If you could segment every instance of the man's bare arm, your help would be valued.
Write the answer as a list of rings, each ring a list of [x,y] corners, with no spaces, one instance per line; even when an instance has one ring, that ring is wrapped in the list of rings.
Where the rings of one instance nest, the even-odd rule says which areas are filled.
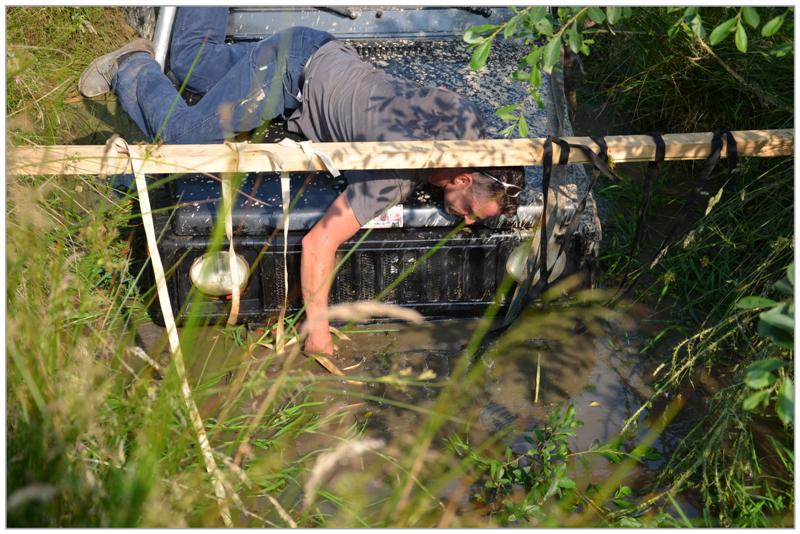
[[[329,292],[332,282],[336,251],[341,244],[355,234],[361,226],[344,195],[340,194],[323,216],[302,240],[301,269],[301,281],[308,331],[304,349],[308,352],[323,353],[329,355],[333,353],[333,342],[329,330],[329,324],[327,316],[327,307]]]

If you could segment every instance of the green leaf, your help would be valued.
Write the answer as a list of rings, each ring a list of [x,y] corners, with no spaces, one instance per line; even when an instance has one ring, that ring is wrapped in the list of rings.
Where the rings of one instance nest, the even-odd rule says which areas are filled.
[[[760,17],[757,11],[754,7],[748,6],[743,6],[742,11],[743,17],[745,21],[750,27],[755,28],[760,24]]]
[[[786,275],[789,281],[793,286],[794,284],[794,261],[787,266]]]
[[[613,25],[619,20],[622,13],[620,6],[610,6],[606,8],[606,17],[609,25]]]
[[[788,333],[784,330],[773,326],[763,321],[759,321],[757,328],[758,334],[769,338],[776,344],[781,347],[788,349],[794,349],[794,342],[793,335]]]
[[[682,27],[680,21],[678,21],[669,27],[667,31],[667,35],[669,39],[673,39],[675,37]]]
[[[553,68],[558,62],[560,58],[561,48],[561,41],[559,36],[550,39],[544,50],[543,64],[543,68],[546,73],[550,74]]]
[[[572,479],[568,478],[565,477],[558,480],[558,486],[563,489],[570,489],[575,488],[576,484]]]
[[[485,35],[493,31],[497,28],[497,25],[487,24],[483,25],[480,25],[468,28],[465,32],[463,38],[464,41],[469,44],[474,44],[479,42],[483,39]]]
[[[765,404],[769,397],[769,390],[761,390],[755,392],[750,395],[743,401],[742,405],[743,409],[749,411],[753,410],[760,405]]]
[[[689,24],[694,34],[703,39],[706,37],[706,32],[700,15],[696,15],[690,22]]]
[[[571,50],[575,53],[579,53],[580,48],[581,44],[581,37],[579,31],[578,33],[577,25],[573,24],[568,32],[568,44]]]
[[[532,95],[537,105],[541,110],[545,108],[539,89],[532,90]],[[537,68],[537,74],[539,78],[539,85],[541,85],[541,73]]]
[[[736,18],[730,18],[719,25],[712,31],[710,36],[709,41],[711,45],[715,45],[721,42],[732,31],[733,31],[736,24]]]
[[[752,389],[761,389],[766,388],[772,385],[776,382],[777,378],[772,373],[758,369],[756,370],[747,371],[745,378],[745,384]]]
[[[628,509],[634,506],[634,504],[630,502],[623,499],[613,499],[612,501],[618,508],[623,509]]]
[[[747,53],[748,40],[746,32],[743,25],[737,23],[735,34],[735,43],[738,50],[743,53]]]
[[[778,302],[767,298],[755,296],[748,296],[743,298],[736,302],[736,307],[740,309],[749,309],[770,307],[774,306],[778,304]]]
[[[626,5],[622,7],[622,10],[623,18],[630,18],[632,15],[632,9],[631,7]]]
[[[515,124],[511,124],[498,132],[500,136],[505,137],[510,137],[515,127]]]
[[[529,80],[530,84],[537,87],[541,85],[541,71],[538,65],[534,65],[532,68]]]
[[[785,360],[777,358],[768,358],[755,361],[748,366],[747,371],[755,370],[759,370],[769,372],[780,368],[785,366],[788,362]]]
[[[513,80],[518,81],[528,81],[530,74],[529,72],[524,71],[520,70],[516,70],[511,76]]]
[[[746,374],[745,383],[749,388],[758,390],[770,387],[775,383],[777,379],[774,374],[759,370],[751,371]]]
[[[574,420],[574,419],[576,415],[576,410],[574,405],[573,404],[569,404],[565,412],[564,419],[565,422]]]
[[[620,527],[625,528],[644,528],[643,523],[635,518],[622,516],[619,520]]]
[[[520,17],[516,16],[510,19],[506,24],[503,31],[503,35],[505,39],[508,39],[514,35],[517,29],[519,22]]]
[[[765,24],[762,29],[761,34],[764,37],[769,37],[775,34],[779,30],[782,25],[784,20],[784,16],[777,16],[772,19]]]
[[[783,423],[785,425],[793,424],[794,414],[794,390],[792,381],[787,378],[782,383],[779,391],[776,406],[776,412]]]
[[[696,6],[693,6],[686,8],[683,14],[683,18],[688,21],[689,20],[693,17],[698,14],[699,10],[700,9]]]
[[[656,450],[652,448],[648,448],[644,454],[644,458],[651,461],[655,461],[660,460],[662,459],[662,455]]]
[[[512,120],[516,118],[516,115],[512,112],[515,112],[519,106],[519,104],[510,104],[500,108],[495,112],[498,117],[504,120]]]
[[[541,19],[535,23],[535,28],[540,34],[548,36],[548,37],[553,35],[553,27],[549,19],[545,17]]]
[[[765,312],[760,313],[759,316],[761,320],[774,327],[782,329],[790,334],[794,334],[794,321],[793,316],[788,314],[786,311],[787,306],[776,306]]]
[[[519,133],[521,138],[527,138],[529,133],[527,121],[526,120],[524,114],[521,113],[519,117],[518,127]]]
[[[605,21],[606,17],[604,12],[599,7],[593,6],[588,7],[588,15],[591,20],[597,24],[601,24]]]
[[[632,489],[628,486],[623,485],[618,488],[615,493],[615,498],[620,498],[628,496],[632,494]]]
[[[541,5],[539,6],[533,6],[528,14],[528,16],[532,23],[536,23],[540,21],[547,13],[546,6]]]
[[[492,40],[487,39],[476,48],[472,55],[470,62],[470,67],[476,71],[482,68],[485,64],[488,58],[492,44]]]
[[[525,63],[529,65],[533,65],[538,62],[538,61],[541,56],[542,51],[542,47],[536,46],[524,59]]]
[[[780,280],[774,284],[774,287],[782,293],[789,296],[794,296],[794,290],[791,283],[790,285],[787,280],[783,279],[785,280]]]
[[[793,42],[788,42],[777,46],[770,50],[769,54],[777,58],[783,57],[793,52],[794,47]]]

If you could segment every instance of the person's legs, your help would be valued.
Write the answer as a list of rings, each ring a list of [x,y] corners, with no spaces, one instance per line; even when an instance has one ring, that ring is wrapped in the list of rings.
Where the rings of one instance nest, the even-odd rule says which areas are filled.
[[[204,94],[228,73],[227,72],[256,46],[257,42],[226,44],[224,41],[228,15],[228,7],[180,7],[177,11],[172,31],[169,63],[170,69],[180,81],[187,81],[187,88],[195,93]]]
[[[172,83],[162,72],[157,62],[144,54],[133,54],[122,61],[113,82],[113,86],[122,107],[152,142],[162,141],[166,143],[181,144],[190,144],[219,143],[231,136],[222,126],[219,113],[209,109],[213,103],[221,104],[213,99],[202,98],[195,106],[188,106]]]
[[[148,67],[151,62],[160,70],[158,63],[151,57],[144,54],[133,54],[120,60],[118,68],[111,81],[111,89],[116,95],[120,105],[128,115],[148,137],[152,142],[155,132],[151,133],[139,107],[136,88],[139,82],[139,74]],[[152,98],[160,98],[155,91]]]
[[[254,129],[266,120],[286,115],[298,105],[295,96],[299,90],[299,79],[306,61],[322,43],[332,38],[329,34],[306,28],[290,28],[258,43],[232,67],[225,74],[195,106],[188,106],[154,60],[146,54],[132,54],[121,61],[113,85],[123,108],[148,136],[152,141],[161,140],[167,143],[218,143],[238,133]]]

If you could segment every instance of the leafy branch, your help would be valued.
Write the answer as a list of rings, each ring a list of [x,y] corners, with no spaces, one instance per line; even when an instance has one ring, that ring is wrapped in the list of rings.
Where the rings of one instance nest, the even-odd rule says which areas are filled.
[[[632,19],[633,9],[629,6],[589,7],[561,7],[551,10],[544,6],[530,6],[523,9],[511,8],[513,14],[505,23],[479,25],[467,29],[463,37],[471,54],[470,67],[477,72],[487,64],[494,41],[502,35],[503,39],[521,42],[527,47],[527,52],[510,76],[512,80],[528,84],[524,101],[501,106],[495,114],[510,124],[499,133],[504,136],[510,136],[516,130],[521,137],[527,137],[529,130],[525,117],[525,103],[530,97],[542,108],[540,92],[542,73],[550,74],[560,59],[562,50],[565,46],[574,54],[588,56],[596,34],[601,33],[614,37],[619,26],[625,20],[635,28],[636,22]],[[795,11],[793,7],[776,8],[744,6],[739,8],[704,8],[702,15],[699,7],[674,7],[660,8],[660,16],[676,18],[667,31],[667,36],[670,40],[680,33],[696,37],[707,50],[706,38],[712,47],[724,42],[729,35],[733,34],[736,48],[744,54],[752,46],[747,32],[760,29],[760,37],[773,40],[781,29],[789,36],[793,31],[790,24],[785,24],[787,16]],[[793,40],[789,38],[780,43],[770,41],[769,55],[782,57],[793,52]],[[718,21],[721,13],[725,19],[715,24],[709,36],[704,26],[711,20]],[[734,16],[724,17],[732,10],[736,10]],[[768,14],[772,16],[762,25]]]
[[[755,361],[745,371],[744,383],[753,391],[743,402],[743,409],[751,411],[760,406],[766,406],[771,400],[775,400],[775,411],[785,426],[794,423],[794,386],[788,372],[782,372],[780,377],[776,377],[773,371],[785,369],[791,363],[791,359],[775,358],[768,358]],[[791,351],[794,346],[794,262],[787,267],[786,278],[776,283],[775,287],[787,297],[783,301],[778,301],[758,296],[747,296],[737,302],[737,307],[744,310],[767,309],[759,314],[757,333],[768,338],[778,347]]]
[[[550,74],[560,60],[562,47],[564,43],[575,53],[588,55],[594,40],[586,37],[597,31],[599,25],[606,24],[606,29],[632,13],[629,6],[613,6],[602,9],[596,6],[584,7],[559,7],[554,15],[544,6],[530,6],[521,10],[511,7],[514,14],[509,20],[501,24],[486,24],[469,28],[464,35],[468,50],[472,50],[470,65],[472,69],[478,71],[486,65],[495,39],[500,35],[507,40],[522,40],[530,51],[521,59],[511,76],[512,80],[528,83],[527,96],[531,97],[539,106],[543,106],[539,90],[542,82],[542,72]],[[516,129],[521,137],[527,137],[529,130],[525,115],[525,101],[502,106],[496,113],[501,119],[512,123],[501,131],[501,135],[508,136]]]

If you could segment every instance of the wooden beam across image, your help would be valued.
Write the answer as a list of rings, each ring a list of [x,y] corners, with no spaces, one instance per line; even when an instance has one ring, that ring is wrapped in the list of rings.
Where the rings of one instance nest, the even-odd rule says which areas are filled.
[[[333,143],[313,143],[314,151],[328,156],[336,168],[343,170],[405,169],[541,165],[544,138],[526,139],[500,139],[469,141],[424,141]],[[300,147],[274,144],[227,143],[210,145],[131,145],[131,156],[142,162],[142,169],[146,174],[248,172],[326,170],[319,156],[309,159]],[[54,145],[50,146],[10,146],[7,150],[7,173],[13,175],[96,175],[125,173],[129,170],[128,156],[101,145]],[[794,129],[733,131],[739,155],[754,157],[790,156],[794,152]],[[606,136],[609,158],[616,163],[650,161],[655,157],[656,146],[651,137],[646,135]],[[704,159],[709,155],[712,133],[663,134],[666,147],[666,160],[691,160]],[[574,144],[583,144],[596,151],[600,148],[588,137],[565,137],[565,141]],[[581,151],[571,150],[569,164],[587,163],[588,159]],[[558,161],[559,147],[554,143],[554,161]]]

